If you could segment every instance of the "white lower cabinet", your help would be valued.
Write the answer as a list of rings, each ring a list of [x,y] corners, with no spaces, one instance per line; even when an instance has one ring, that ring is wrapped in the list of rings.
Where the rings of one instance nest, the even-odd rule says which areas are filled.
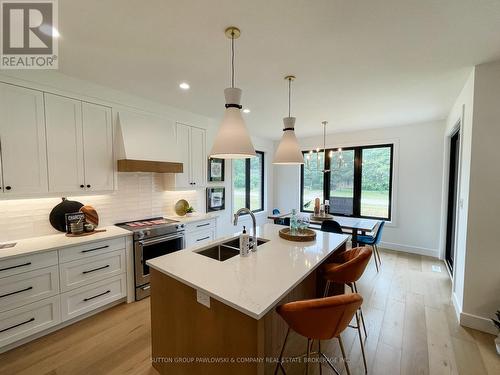
[[[78,260],[66,263],[60,265],[60,269],[61,291],[65,292],[78,287],[117,275],[119,275],[125,272],[125,266],[126,262],[125,257],[125,249],[124,249],[80,260]]]
[[[59,264],[58,263],[58,256],[57,251],[48,251],[50,252],[35,253],[7,259],[0,261],[0,278],[1,278],[17,274],[24,273],[37,269]]]
[[[61,249],[24,255],[17,257],[0,260],[0,353],[5,350],[4,346],[11,344],[64,322],[126,297],[127,293],[126,278],[126,237],[111,239],[88,243]]]
[[[189,247],[202,244],[214,240],[216,237],[216,219],[212,218],[214,219],[209,219],[186,223],[185,228],[186,243],[186,247]]]
[[[53,297],[41,300],[15,309],[0,313],[0,348],[4,346],[59,324],[61,321],[60,296],[58,295]]]
[[[22,305],[27,304],[45,298],[59,294],[59,274],[57,265],[46,268],[44,268],[0,279],[0,312]]]
[[[192,232],[190,233],[186,233],[186,247],[189,247],[202,244],[210,241],[214,240],[215,236],[214,231],[211,229],[207,230],[204,230]]]
[[[61,294],[61,308],[62,320],[65,321],[76,317],[80,315],[91,311],[103,306],[116,300],[126,296],[126,278],[125,274],[123,274],[107,279]]]

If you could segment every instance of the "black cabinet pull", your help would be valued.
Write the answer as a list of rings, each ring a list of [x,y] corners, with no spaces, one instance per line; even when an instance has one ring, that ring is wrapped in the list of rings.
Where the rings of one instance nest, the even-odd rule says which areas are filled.
[[[17,324],[7,328],[0,330],[0,333],[2,333],[15,328],[31,322],[35,320],[35,319],[33,316],[32,318],[28,320]]]
[[[82,183],[80,186],[80,188],[84,188],[85,187]]]
[[[92,186],[89,184],[87,184],[87,188],[90,188]]]
[[[86,250],[82,250],[81,253],[85,253],[94,251],[104,249],[109,247],[109,245],[104,245],[106,246],[103,246],[91,249]]]
[[[33,288],[31,285],[30,287],[28,287],[24,289],[13,292],[8,293],[1,295],[0,294],[0,298],[2,298],[16,294],[24,292],[30,290],[34,289]]]
[[[5,189],[7,190],[11,190],[11,186],[6,186]]]
[[[197,242],[205,240],[210,238],[210,236],[206,236],[208,237],[204,237],[196,240]]]
[[[32,264],[31,262],[27,262],[27,263],[22,264],[8,267],[0,269],[0,273],[2,271],[4,271],[17,268],[27,266]]]
[[[110,267],[110,265],[106,265],[104,266],[100,267],[90,270],[81,272],[83,273],[81,274],[86,274],[90,273]]]
[[[203,223],[205,224],[200,224],[196,226],[198,227],[202,227],[210,225],[210,223]]]
[[[91,297],[85,298],[84,297],[83,301],[86,302],[90,300],[94,299],[107,294],[111,292],[112,291],[108,290],[107,291]]]

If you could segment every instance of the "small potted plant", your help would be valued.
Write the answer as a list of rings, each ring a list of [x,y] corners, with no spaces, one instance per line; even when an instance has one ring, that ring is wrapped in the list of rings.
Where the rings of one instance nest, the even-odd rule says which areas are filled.
[[[195,211],[193,207],[194,206],[189,206],[186,210],[186,216],[192,216]]]
[[[495,340],[496,348],[498,354],[500,354],[500,310],[497,310],[496,313],[496,318],[493,318],[492,320],[499,332],[499,334]]]

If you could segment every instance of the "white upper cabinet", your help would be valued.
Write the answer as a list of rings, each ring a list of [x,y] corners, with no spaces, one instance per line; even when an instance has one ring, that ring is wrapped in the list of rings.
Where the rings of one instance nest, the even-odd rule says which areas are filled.
[[[203,129],[191,127],[191,180],[195,187],[201,187],[206,185],[206,162],[207,164],[206,155],[206,143],[205,139],[206,135],[206,131]]]
[[[49,178],[49,191],[56,192],[97,191],[113,190],[113,146],[111,115],[111,109],[107,107],[79,101],[74,99],[46,93],[45,98],[46,113],[47,147]]]
[[[176,187],[192,187],[190,177],[190,127],[182,124],[176,123],[176,135],[178,150],[179,150],[180,162],[183,163],[183,173],[179,173],[175,175],[175,179]]]
[[[82,117],[82,105],[80,101],[60,96],[45,93],[46,128],[47,134],[47,147],[49,178],[49,190],[52,192],[70,192],[84,190],[85,186],[83,144]]]
[[[175,180],[173,187],[170,179],[168,179],[170,187],[181,188],[200,188],[206,185],[205,182],[206,176],[205,172],[206,166],[206,130],[182,124],[176,123],[176,132],[177,146],[179,150],[180,160],[183,164],[183,173],[175,174]]]
[[[111,115],[111,108],[84,102],[82,106],[83,130],[84,165],[85,179],[85,188],[98,191],[109,190],[113,190],[114,184],[113,137]]]
[[[0,88],[0,147],[2,174],[0,191],[4,196],[9,195],[44,193],[48,192],[47,175],[46,142],[44,118],[43,93],[38,91],[1,83]]]

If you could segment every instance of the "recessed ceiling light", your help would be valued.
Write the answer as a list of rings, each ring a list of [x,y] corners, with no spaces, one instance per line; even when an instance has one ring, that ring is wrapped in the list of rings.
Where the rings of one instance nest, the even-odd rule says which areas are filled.
[[[179,84],[179,87],[184,90],[188,90],[190,87],[190,85],[188,83],[184,82],[183,82]]]
[[[250,109],[246,108],[244,110],[243,108],[243,113],[250,113],[251,112]]]

